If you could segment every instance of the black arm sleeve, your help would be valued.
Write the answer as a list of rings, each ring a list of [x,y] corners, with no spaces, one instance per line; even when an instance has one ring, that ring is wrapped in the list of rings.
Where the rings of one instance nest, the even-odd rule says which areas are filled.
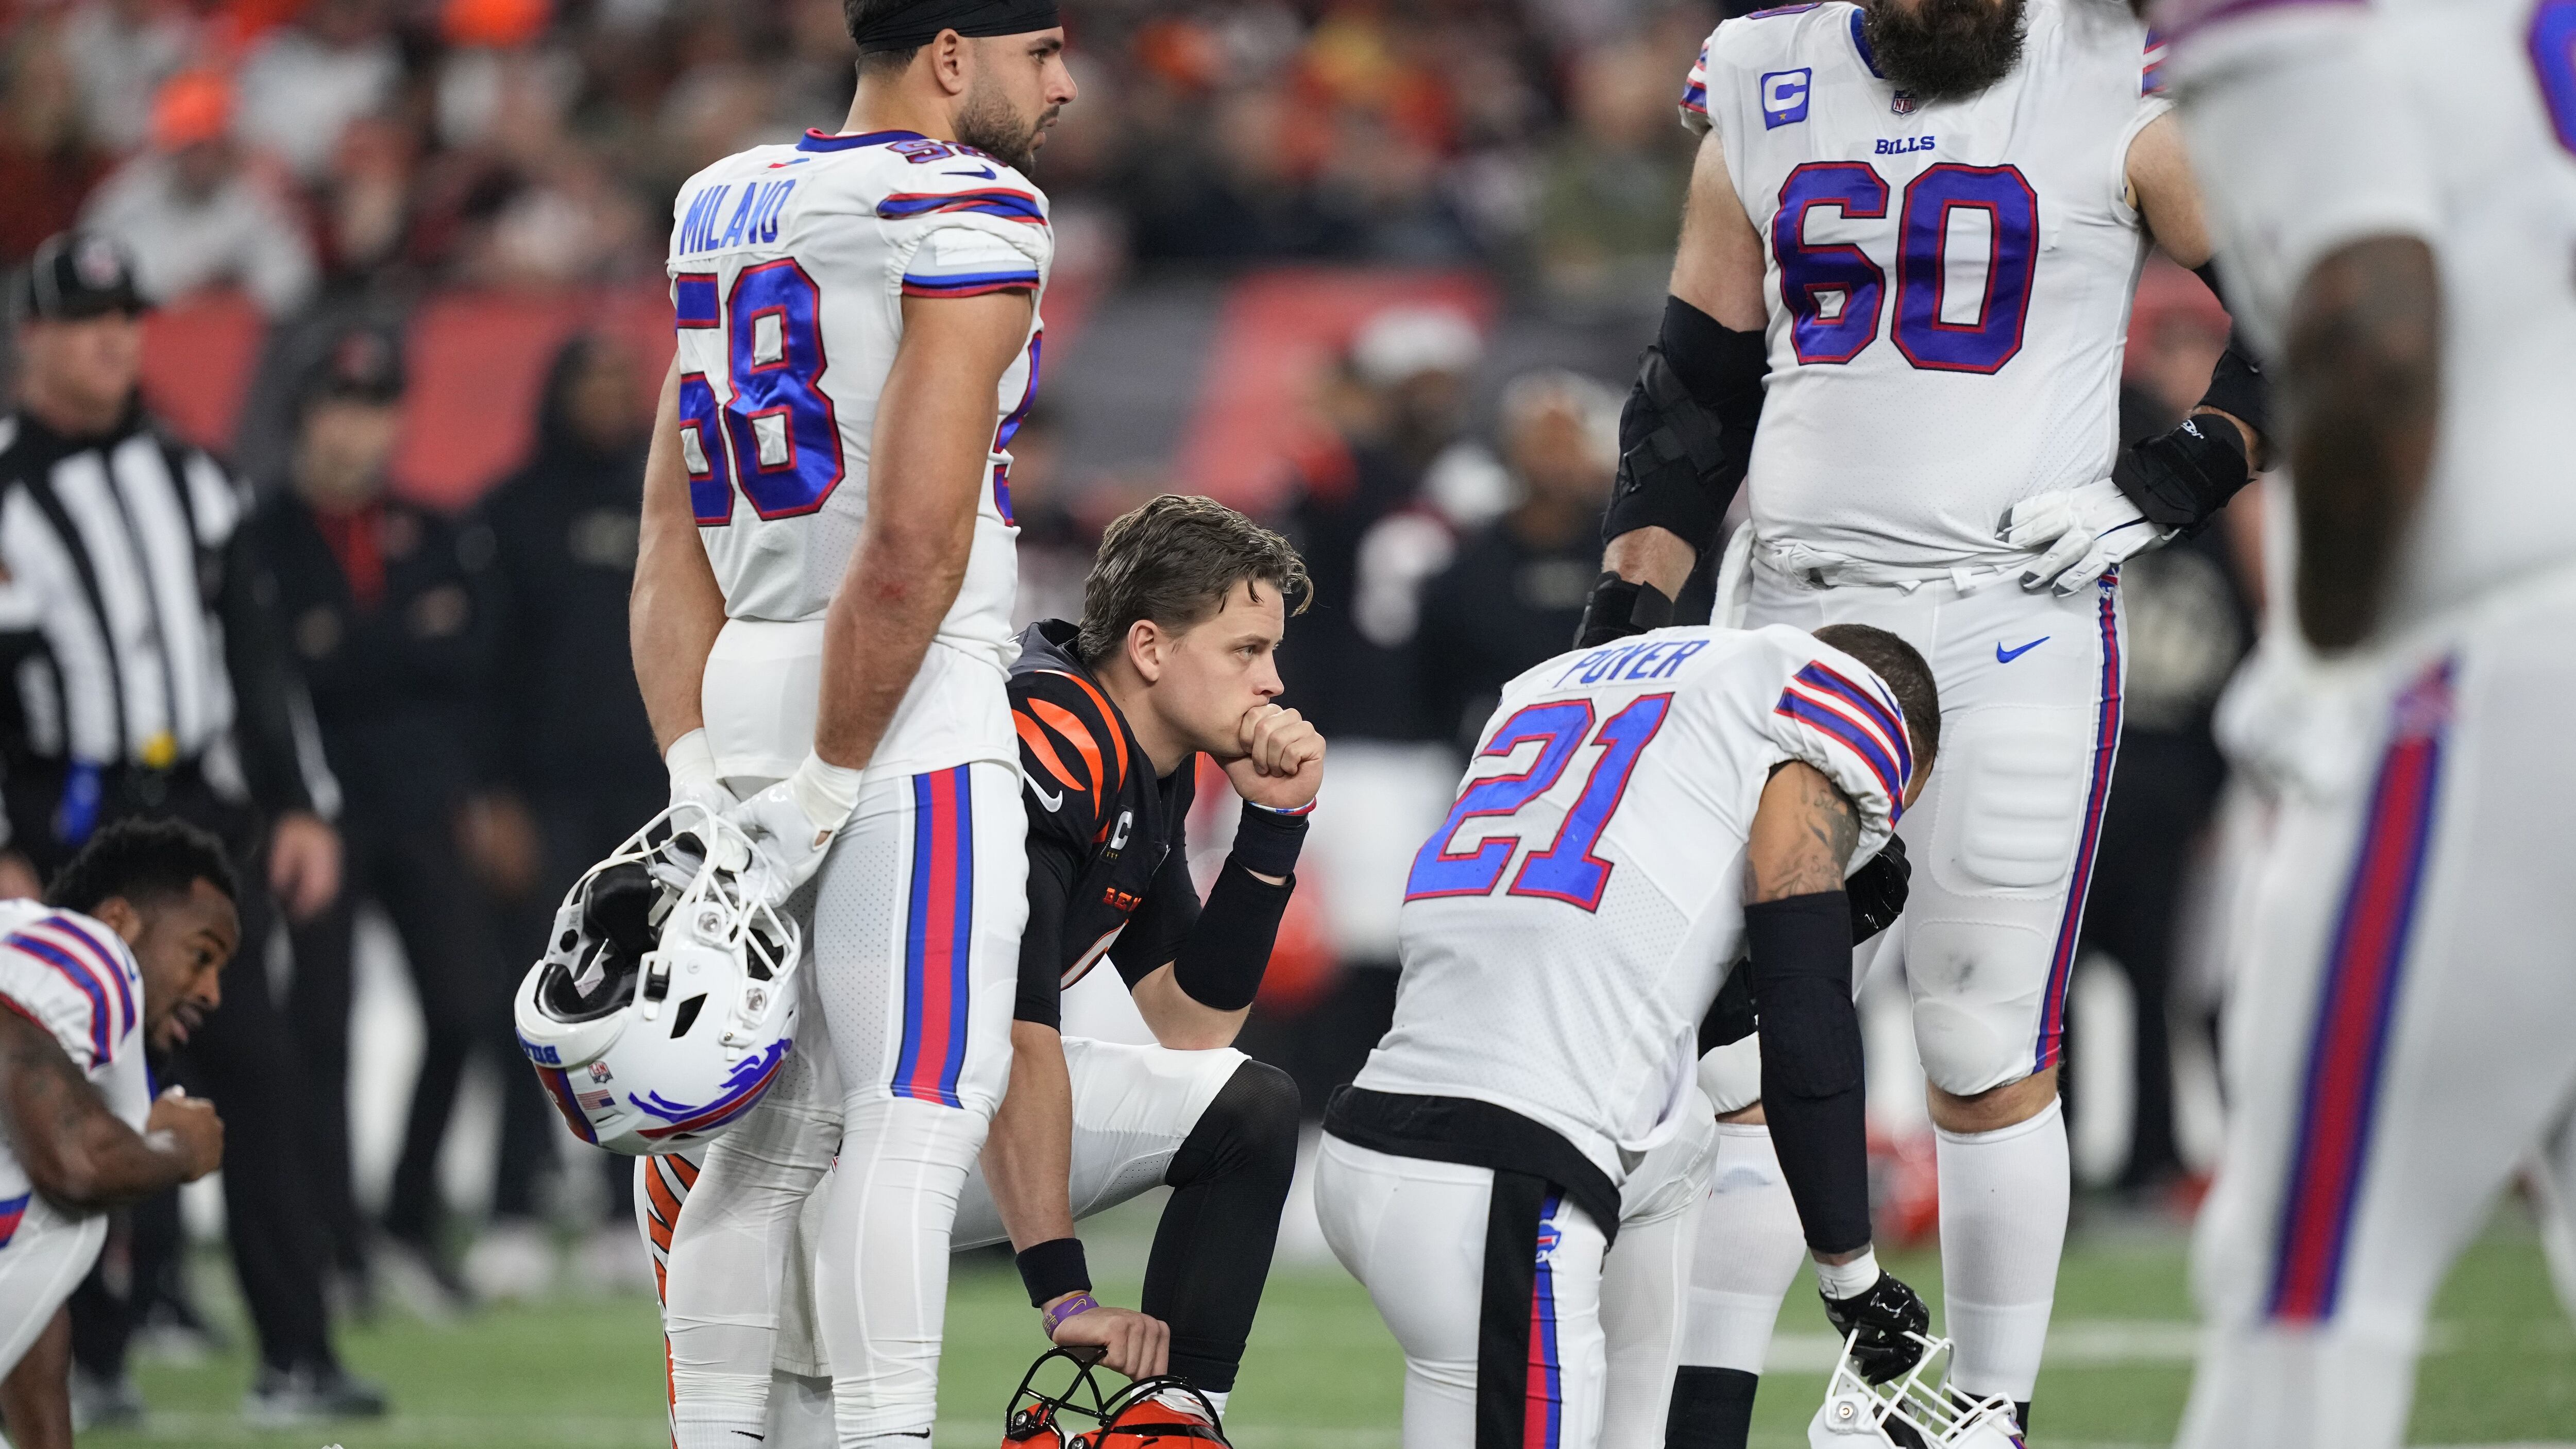
[[[1021,940],[1014,1020],[1060,1028],[1064,924],[1068,904],[1079,879],[1083,863],[1078,852],[1059,838],[1033,832],[1028,840],[1027,919]]]
[[[1762,331],[1734,332],[1679,298],[1668,297],[1657,343],[1647,349],[1621,417],[1619,462],[1613,496],[1604,519],[1604,543],[1642,527],[1663,526],[1706,554],[1745,474],[1762,403],[1768,348]]]
[[[1208,896],[1205,906],[1174,959],[1174,981],[1191,999],[1216,1011],[1234,1011],[1249,1007],[1257,995],[1295,881],[1274,886],[1246,868],[1239,857],[1230,857]]]
[[[1812,1250],[1822,1253],[1846,1252],[1868,1245],[1870,1237],[1865,1108],[1860,1031],[1851,995],[1852,934],[1849,902],[1842,891],[1813,893],[1749,906],[1744,910],[1762,1054],[1762,1103],[1773,1143]]]
[[[218,605],[223,627],[229,679],[236,701],[234,730],[244,775],[254,802],[270,815],[317,809],[316,782],[306,774],[307,754],[317,770],[321,769],[319,738],[308,738],[313,728],[309,699],[285,649],[271,605],[277,588],[250,547],[250,527],[238,528],[223,550]]]

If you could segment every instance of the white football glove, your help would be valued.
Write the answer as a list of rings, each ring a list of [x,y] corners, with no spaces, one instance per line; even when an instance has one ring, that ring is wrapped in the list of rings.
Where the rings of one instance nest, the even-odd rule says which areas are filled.
[[[682,810],[681,828],[686,828],[687,818],[693,811],[719,817],[740,803],[737,797],[723,784],[704,728],[690,731],[674,741],[664,757],[670,781],[670,807]]]
[[[2125,560],[2168,541],[2176,532],[2151,523],[2114,483],[2105,479],[2070,489],[2047,492],[2019,502],[2004,515],[1997,536],[2007,545],[2041,555],[2021,570],[2020,584],[2028,592],[2050,587],[2062,599],[2090,586]]]
[[[736,805],[725,817],[749,837],[758,858],[744,880],[747,893],[775,908],[817,872],[835,835],[855,808],[862,771],[831,765],[810,752],[793,774]]]

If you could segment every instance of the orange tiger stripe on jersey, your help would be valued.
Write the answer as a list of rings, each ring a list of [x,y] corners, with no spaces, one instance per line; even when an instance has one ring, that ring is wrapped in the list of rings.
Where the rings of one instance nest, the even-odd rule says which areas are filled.
[[[651,1216],[662,1230],[662,1237],[666,1247],[669,1225],[675,1222],[681,1210],[681,1200],[659,1173],[648,1169],[645,1175],[648,1200],[654,1211]]]
[[[1117,780],[1110,785],[1112,791],[1122,788],[1128,764],[1123,730],[1117,727],[1119,716],[1102,694],[1091,682],[1078,676],[1067,674],[1092,700],[1099,711],[1103,720],[1111,725],[1111,733],[1117,767]]]
[[[1087,725],[1069,711],[1043,700],[1031,699],[1028,703],[1032,712],[1072,744],[1089,769],[1093,782],[1088,791],[1096,814],[1100,808],[1102,764],[1101,752]]]
[[[672,1155],[665,1159],[673,1172],[678,1177],[683,1191],[693,1189],[700,1174],[700,1168],[683,1157]]]
[[[1015,729],[1023,742],[1043,766],[1067,789],[1079,793],[1087,788],[1074,778],[1074,773],[1056,753],[1044,730],[1027,715],[1014,710],[1013,719]]]

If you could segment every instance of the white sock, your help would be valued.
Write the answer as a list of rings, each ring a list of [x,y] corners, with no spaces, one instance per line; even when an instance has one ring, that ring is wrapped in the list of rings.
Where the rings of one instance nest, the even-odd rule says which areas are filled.
[[[1727,1368],[1760,1374],[1785,1295],[1809,1256],[1803,1230],[1765,1125],[1720,1122],[1710,1197],[1701,1210],[1680,1359],[1685,1365]]]
[[[759,1443],[766,1430],[770,1377],[766,1373],[755,1377],[701,1371],[691,1376],[673,1413],[674,1449],[740,1449]]]
[[[1936,1132],[1946,1332],[1955,1343],[1954,1384],[1971,1394],[2030,1401],[2043,1353],[2068,1218],[2070,1183],[2069,1149],[2060,1104],[2053,1099],[2040,1113],[2022,1122],[1984,1133]]]

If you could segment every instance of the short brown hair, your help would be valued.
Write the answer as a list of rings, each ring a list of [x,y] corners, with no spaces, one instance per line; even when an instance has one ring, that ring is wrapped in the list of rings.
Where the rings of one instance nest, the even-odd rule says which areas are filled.
[[[1899,635],[1871,626],[1838,622],[1812,630],[1813,638],[1846,654],[1874,672],[1895,696],[1911,737],[1912,748],[1924,758],[1917,762],[1916,774],[1929,767],[1939,750],[1941,721],[1938,694],[1932,674],[1921,655]]]
[[[1206,497],[1163,494],[1115,520],[1105,530],[1087,581],[1078,647],[1085,662],[1095,664],[1117,650],[1135,621],[1146,618],[1177,634],[1217,614],[1229,589],[1257,580],[1271,584],[1282,596],[1297,595],[1291,613],[1304,612],[1313,591],[1304,563],[1286,539],[1226,506]]]

